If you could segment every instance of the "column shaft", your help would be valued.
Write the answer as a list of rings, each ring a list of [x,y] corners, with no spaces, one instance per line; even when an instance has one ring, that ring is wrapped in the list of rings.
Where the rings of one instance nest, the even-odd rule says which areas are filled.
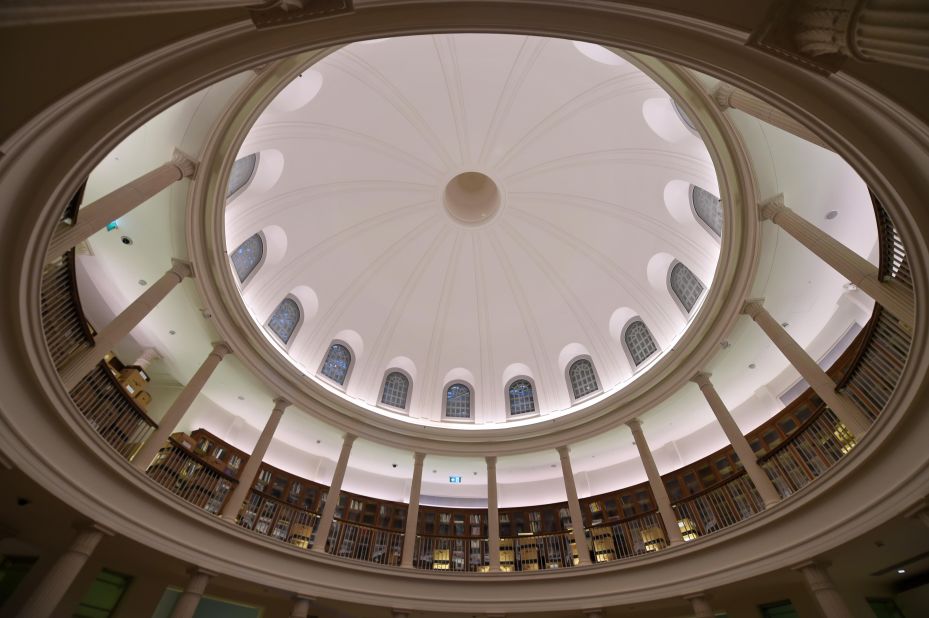
[[[860,438],[867,431],[869,424],[862,412],[848,399],[836,391],[835,383],[806,352],[763,307],[760,301],[748,301],[743,311],[756,322],[817,394],[856,437]]]
[[[310,610],[311,604],[314,600],[314,599],[307,597],[297,596],[294,601],[289,618],[307,618]]]
[[[199,569],[195,569],[191,573],[190,577],[184,591],[178,599],[169,618],[193,618],[205,590],[213,574],[209,572]]]
[[[575,480],[570,460],[570,454],[567,446],[562,446],[557,449],[559,453],[564,482],[572,525],[572,530],[580,565],[591,565],[590,555],[584,525],[583,517],[579,502]]]
[[[224,357],[231,350],[223,343],[217,343],[198,369],[166,412],[156,429],[133,459],[133,465],[142,472],[146,471],[149,465],[168,438],[174,431],[193,402],[200,393],[211,375]]]
[[[739,458],[745,470],[761,497],[766,508],[780,501],[780,496],[770,479],[757,462],[757,458],[752,449],[710,380],[710,374],[699,373],[691,380],[698,385],[713,412]]]
[[[60,556],[54,565],[38,585],[20,611],[20,616],[51,616],[105,534],[111,534],[104,529],[95,525],[91,525],[77,530],[77,535],[66,552]]]
[[[263,430],[239,477],[239,482],[227,500],[221,512],[221,517],[234,521],[241,507],[254,483],[255,479],[268,448],[285,410],[291,403],[281,397],[274,400],[275,405]]]
[[[496,460],[496,456],[489,456],[485,458],[487,469],[487,492],[488,514],[488,543],[489,565],[490,571],[500,571],[500,535]]]
[[[635,419],[626,423],[630,428],[651,488],[655,498],[660,516],[664,524],[670,545],[677,545],[684,541],[668,495],[641,427],[641,422]]]
[[[413,568],[413,555],[417,533],[419,508],[422,480],[423,466],[425,454],[417,452],[414,456],[413,476],[411,482],[410,496],[402,551],[401,566]]]
[[[821,147],[829,149],[830,147],[826,144],[815,134],[809,130],[805,126],[766,102],[752,95],[727,84],[719,86],[713,94],[716,101],[722,108],[732,108],[743,112],[753,117]]]
[[[703,593],[699,593],[685,597],[690,603],[694,614],[694,618],[714,618],[715,615],[711,605]]]
[[[61,379],[68,391],[72,390],[115,345],[129,334],[168,294],[172,290],[185,278],[193,274],[189,264],[176,260],[172,268],[153,284],[105,327],[94,339],[94,346],[80,352],[70,359],[60,373]]]
[[[352,446],[357,436],[350,434],[345,434],[342,447],[328,492],[325,506],[319,520],[319,524],[311,550],[324,553],[326,549],[326,544],[339,500],[341,488],[347,467]]]
[[[818,564],[814,562],[808,562],[792,568],[801,572],[809,588],[816,600],[824,616],[831,618],[852,618],[853,616],[847,605],[836,589],[824,566]]]
[[[763,219],[769,219],[882,306],[908,326],[912,327],[915,319],[915,311],[912,294],[896,281],[882,281],[877,267],[784,205],[783,196],[778,196],[761,205],[761,215]]]
[[[197,164],[177,150],[174,159],[137,178],[81,209],[75,225],[63,229],[53,237],[48,252],[49,258],[56,258],[104,227],[109,223],[123,216],[172,184],[193,174]]]

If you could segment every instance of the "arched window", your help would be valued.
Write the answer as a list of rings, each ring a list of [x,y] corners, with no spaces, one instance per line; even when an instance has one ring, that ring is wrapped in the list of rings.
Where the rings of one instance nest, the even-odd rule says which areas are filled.
[[[510,384],[508,390],[508,394],[510,415],[517,415],[535,412],[534,389],[532,383],[525,379],[517,379]]]
[[[395,370],[387,375],[384,382],[381,403],[397,408],[405,409],[410,383],[406,375]]]
[[[596,375],[591,361],[585,358],[581,358],[573,362],[570,366],[568,373],[574,399],[579,399],[589,394],[596,392],[599,388]]]
[[[691,270],[678,261],[670,268],[669,279],[669,287],[688,315],[693,308],[705,289],[705,287]]]
[[[628,324],[623,334],[623,342],[635,366],[642,364],[648,358],[659,349],[652,335],[645,324],[641,319],[636,319]]]
[[[298,303],[293,299],[289,297],[281,301],[269,318],[267,325],[270,330],[280,339],[282,343],[287,344],[293,335],[300,321],[301,315],[300,309]]]
[[[339,343],[333,343],[330,347],[320,370],[321,374],[327,377],[338,384],[343,385],[348,374],[352,360],[352,356],[350,350],[346,346]]]
[[[672,98],[671,100],[673,108],[678,116],[686,127],[693,133],[698,134],[697,128],[696,127],[689,117],[679,105],[676,100]]]
[[[692,207],[696,215],[717,237],[721,237],[723,222],[722,210],[719,198],[711,193],[693,184],[691,190],[691,201]]]
[[[257,167],[258,157],[258,153],[254,153],[236,160],[233,165],[230,174],[226,192],[226,198],[227,200],[245,187],[252,178]]]
[[[239,281],[243,283],[256,268],[261,261],[264,253],[264,244],[261,235],[256,233],[240,244],[231,255],[231,259]]]
[[[471,418],[471,390],[467,385],[460,383],[455,383],[448,387],[446,394],[445,412],[445,416],[449,418]]]

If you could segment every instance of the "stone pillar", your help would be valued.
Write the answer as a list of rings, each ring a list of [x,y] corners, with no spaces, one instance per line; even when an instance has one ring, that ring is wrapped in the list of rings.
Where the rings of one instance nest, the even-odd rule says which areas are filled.
[[[497,460],[496,456],[485,456],[487,471],[488,537],[489,571],[500,571],[500,535],[497,478],[496,467]]]
[[[213,343],[212,350],[169,408],[159,423],[158,427],[135,456],[132,463],[138,470],[145,472],[152,461],[182,419],[184,415],[202,390],[209,378],[226,354],[231,352],[230,348],[223,342]]]
[[[177,601],[169,618],[193,618],[205,590],[209,582],[216,574],[199,568],[195,568],[190,571],[190,577],[186,586],[183,592]]]
[[[770,479],[757,462],[757,458],[752,449],[710,380],[711,374],[700,371],[690,380],[698,385],[748,475],[761,497],[766,508],[780,502],[780,496]]]
[[[33,592],[21,609],[19,615],[40,617],[51,616],[103,537],[114,533],[96,524],[91,524],[77,529],[77,534],[67,551],[61,555]]]
[[[79,210],[76,224],[63,229],[52,238],[47,254],[52,260],[57,258],[108,224],[129,212],[175,182],[193,175],[198,164],[182,152],[175,150],[172,160],[145,174]]]
[[[157,348],[149,347],[144,349],[132,364],[140,368],[144,371],[147,371],[152,361],[162,358]]]
[[[599,608],[595,609],[586,609],[582,610],[582,612],[586,618],[603,618],[604,614],[602,609]]]
[[[341,488],[347,467],[352,446],[357,436],[350,434],[345,434],[342,447],[328,492],[325,506],[319,520],[319,524],[311,550],[317,552],[326,553],[326,544],[333,521],[336,509],[338,505]]]
[[[94,339],[94,346],[80,352],[70,359],[60,373],[61,380],[68,391],[72,390],[116,344],[129,334],[167,295],[179,283],[185,278],[193,275],[193,270],[189,263],[174,259],[172,267],[105,327]]]
[[[840,596],[826,570],[827,565],[811,561],[792,567],[802,574],[808,587],[818,603],[823,615],[829,618],[854,618],[852,613],[841,596]]]
[[[311,604],[315,602],[315,598],[298,595],[294,598],[294,601],[289,618],[307,618],[310,610]]]
[[[639,419],[633,419],[626,423],[630,428],[651,488],[655,498],[660,516],[665,526],[670,545],[677,545],[684,541],[668,495],[645,437]]]
[[[425,453],[415,452],[414,457],[414,464],[404,538],[402,551],[401,566],[413,568],[413,555],[417,533],[420,495],[421,491],[423,468]]]
[[[406,609],[391,609],[391,614],[392,618],[410,618],[412,610]]]
[[[716,103],[723,109],[736,109],[762,121],[785,131],[795,136],[825,148],[830,149],[819,137],[791,117],[762,100],[752,95],[727,84],[722,84],[712,93]]]
[[[580,565],[591,565],[590,555],[585,530],[583,517],[579,502],[575,481],[570,460],[570,454],[568,446],[561,446],[557,448],[559,454],[571,520],[572,529]]]
[[[683,597],[690,602],[694,614],[694,618],[714,618],[715,615],[711,605],[707,599],[705,594],[701,592]]]
[[[274,400],[274,406],[264,428],[239,477],[239,482],[227,500],[220,514],[222,518],[234,521],[254,482],[271,441],[286,408],[291,405],[286,399],[279,397]]]
[[[882,281],[877,267],[794,212],[785,205],[782,194],[760,205],[761,220],[770,220],[811,251],[906,325],[912,328],[915,320],[915,311],[912,293],[895,281]]]
[[[862,412],[845,396],[837,392],[835,383],[806,352],[763,307],[763,299],[747,300],[742,312],[750,316],[762,329],[817,394],[846,426],[856,438],[860,439],[868,429],[869,423]]]

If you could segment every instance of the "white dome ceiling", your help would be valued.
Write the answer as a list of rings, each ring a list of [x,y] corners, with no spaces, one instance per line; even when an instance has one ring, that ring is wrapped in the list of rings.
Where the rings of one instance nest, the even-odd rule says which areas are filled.
[[[251,235],[263,231],[267,245],[263,263],[241,288],[246,304],[258,323],[264,325],[276,305],[290,294],[302,304],[304,320],[283,351],[313,379],[332,340],[350,345],[355,357],[343,394],[359,405],[394,415],[378,405],[385,373],[392,368],[404,369],[413,382],[406,413],[420,424],[441,422],[445,386],[460,379],[474,388],[472,427],[507,421],[506,384],[517,375],[533,379],[540,416],[511,422],[532,422],[573,409],[564,371],[570,359],[590,355],[606,396],[636,377],[618,336],[630,317],[640,315],[663,351],[670,350],[689,320],[667,290],[665,272],[676,258],[709,287],[719,254],[719,241],[692,217],[681,216],[681,188],[693,183],[716,193],[716,177],[707,149],[674,112],[666,93],[638,69],[603,48],[562,40],[503,35],[463,34],[408,37],[355,44],[333,53],[294,80],[263,113],[246,138],[239,156],[259,153],[258,168],[250,184],[228,203],[225,234],[230,251]],[[456,181],[482,195],[462,194]]]

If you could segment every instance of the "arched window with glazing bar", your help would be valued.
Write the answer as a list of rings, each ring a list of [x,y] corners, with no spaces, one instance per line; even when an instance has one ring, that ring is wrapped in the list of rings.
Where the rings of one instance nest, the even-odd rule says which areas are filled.
[[[456,383],[449,386],[446,391],[445,412],[445,416],[449,418],[464,419],[471,418],[471,389],[467,385],[460,383]]]
[[[300,322],[301,316],[300,306],[294,298],[288,297],[281,301],[272,313],[267,324],[268,329],[285,345],[289,343]]]
[[[410,385],[409,377],[398,371],[389,372],[385,379],[382,391],[381,403],[393,407],[401,409],[405,409]]]
[[[352,361],[352,355],[350,350],[344,345],[340,343],[332,343],[329,348],[320,370],[320,373],[334,382],[343,386],[349,373]]]
[[[656,342],[650,331],[642,320],[637,318],[631,321],[624,330],[623,335],[623,344],[632,361],[634,366],[638,366],[659,350]]]
[[[569,366],[568,375],[573,397],[576,400],[584,397],[599,390],[599,386],[597,378],[592,362],[586,358],[581,358],[576,360]]]

